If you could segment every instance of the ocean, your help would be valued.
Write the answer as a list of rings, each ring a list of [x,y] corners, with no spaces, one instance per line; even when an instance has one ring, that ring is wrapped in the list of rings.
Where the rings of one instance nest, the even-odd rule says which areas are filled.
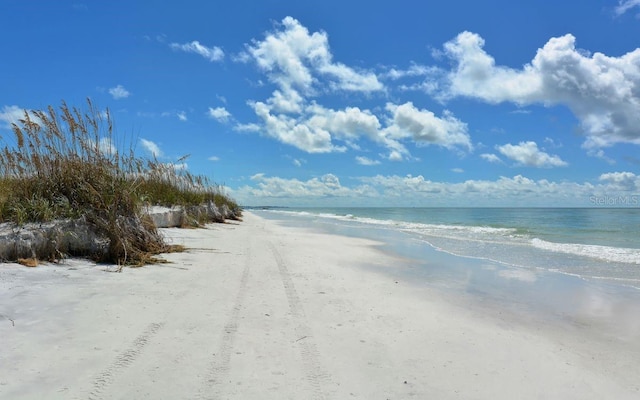
[[[513,271],[533,271],[562,274],[590,281],[596,281],[640,289],[640,208],[391,208],[385,208],[286,208],[253,210],[266,217],[280,219],[305,226],[315,223],[315,227],[352,229],[352,231],[374,229],[400,234],[415,245],[429,247],[443,253],[497,263]]]

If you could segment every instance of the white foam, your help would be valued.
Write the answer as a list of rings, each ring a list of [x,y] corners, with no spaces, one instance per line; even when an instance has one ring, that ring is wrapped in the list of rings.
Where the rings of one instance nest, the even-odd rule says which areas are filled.
[[[477,254],[473,250],[468,254],[469,249],[464,250],[458,246],[463,242],[487,243],[522,246],[574,256],[580,256],[607,262],[640,265],[640,249],[569,243],[559,243],[546,241],[538,238],[532,238],[525,234],[518,233],[517,229],[500,227],[436,224],[432,224],[380,219],[365,217],[356,217],[351,214],[341,215],[328,213],[314,214],[302,211],[278,210],[277,212],[303,216],[314,215],[321,218],[361,223],[396,229],[406,232],[420,235],[425,241],[438,250],[453,254],[471,256],[475,258],[492,259],[497,257],[488,257],[484,254]],[[449,239],[448,244],[434,245],[430,239]],[[519,265],[511,260],[508,264]],[[498,255],[498,262],[504,262]]]
[[[536,238],[531,239],[531,245],[537,248],[562,253],[588,257],[610,262],[615,262],[633,264],[640,264],[640,249],[611,247],[607,246],[566,243],[560,243],[550,242]]]

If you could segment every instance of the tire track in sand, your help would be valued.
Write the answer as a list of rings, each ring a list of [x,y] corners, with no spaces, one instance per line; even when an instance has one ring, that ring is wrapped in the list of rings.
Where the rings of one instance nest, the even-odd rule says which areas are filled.
[[[134,362],[151,339],[164,325],[164,323],[151,323],[144,332],[135,339],[130,347],[118,355],[113,364],[99,374],[95,379],[93,383],[93,388],[89,395],[89,400],[97,400],[102,398],[103,391],[114,381],[115,377]]]
[[[230,366],[230,362],[233,346],[238,328],[239,313],[243,309],[245,300],[252,262],[251,257],[251,244],[246,246],[246,257],[245,266],[241,277],[238,291],[228,319],[223,329],[220,345],[217,352],[213,354],[213,360],[208,370],[203,386],[197,395],[197,399],[215,399],[219,398],[219,387],[228,374]]]
[[[313,392],[313,399],[325,399],[324,389],[327,385],[330,376],[323,370],[315,343],[312,338],[312,333],[306,322],[306,316],[299,297],[286,264],[275,246],[270,242],[267,243],[276,261],[284,288],[292,316],[295,322],[295,332],[297,339],[294,344],[298,346],[302,358],[306,381],[308,382]]]

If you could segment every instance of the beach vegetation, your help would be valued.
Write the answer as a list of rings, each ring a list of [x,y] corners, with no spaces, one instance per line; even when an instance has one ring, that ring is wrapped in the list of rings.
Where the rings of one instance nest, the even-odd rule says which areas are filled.
[[[101,111],[88,99],[86,108],[69,107],[64,101],[58,108],[50,106],[42,110],[25,111],[22,118],[11,124],[12,133],[10,137],[0,137],[0,222],[20,225],[58,220],[80,220],[88,224],[97,236],[104,240],[106,249],[86,255],[97,261],[131,265],[140,265],[155,260],[153,255],[170,250],[149,217],[143,211],[148,205],[181,206],[188,210],[204,204],[211,204],[231,210],[231,216],[240,217],[240,207],[217,185],[213,184],[205,177],[193,175],[185,169],[137,156],[134,144],[124,145],[114,133],[114,125],[109,110]],[[205,222],[199,214],[198,223]]]

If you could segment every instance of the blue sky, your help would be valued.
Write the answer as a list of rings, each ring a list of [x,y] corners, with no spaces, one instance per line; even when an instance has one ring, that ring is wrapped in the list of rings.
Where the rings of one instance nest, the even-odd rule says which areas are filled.
[[[11,144],[10,124],[25,111],[62,103],[83,106],[88,96],[100,108],[110,108],[119,136],[133,142],[138,153],[210,177],[243,205],[340,206],[572,206],[639,205],[640,179],[640,0],[604,0],[515,2],[511,0],[427,2],[409,1],[170,1],[56,1],[4,0],[0,6],[0,135]]]

